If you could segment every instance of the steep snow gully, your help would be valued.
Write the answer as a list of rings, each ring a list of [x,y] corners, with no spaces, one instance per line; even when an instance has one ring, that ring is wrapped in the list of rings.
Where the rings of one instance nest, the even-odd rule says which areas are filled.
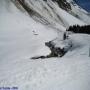
[[[20,6],[19,7],[12,3],[13,0],[0,0],[0,90],[7,90],[4,88],[9,88],[9,90],[12,90],[12,87],[16,87],[16,90],[90,90],[90,54],[90,35],[84,34],[77,34],[69,33],[69,37],[66,43],[72,42],[73,47],[66,53],[64,57],[60,58],[61,57],[34,60],[30,59],[31,56],[46,55],[50,53],[50,52],[49,48],[45,46],[45,42],[52,40],[56,43],[56,46],[62,46],[66,45],[65,43],[61,43],[63,34],[67,28],[71,25],[79,24],[80,25],[90,24],[90,18],[88,14],[85,10],[81,9],[76,5],[72,3],[72,0],[68,0],[68,2],[70,2],[72,10],[71,11],[66,11],[60,8],[57,4],[57,3],[50,1],[52,0],[47,0],[47,2],[42,0],[27,0],[27,2],[35,12],[36,12],[41,16],[43,16],[42,21],[38,23],[38,20],[41,20],[41,18],[37,17],[37,15],[31,16]],[[60,18],[59,20],[57,16],[57,14]],[[41,6],[43,5],[44,7]],[[48,22],[50,23],[45,23]]]

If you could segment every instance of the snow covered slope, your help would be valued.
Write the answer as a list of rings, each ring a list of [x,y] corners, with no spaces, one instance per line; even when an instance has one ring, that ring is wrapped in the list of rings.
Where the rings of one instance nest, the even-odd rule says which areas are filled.
[[[65,11],[59,8],[56,4],[52,3],[54,6],[55,11],[59,14],[63,21],[65,21],[63,24],[61,21],[56,21],[55,18],[58,20],[58,19],[54,13],[55,12],[49,12],[54,14],[52,18],[49,18],[48,13],[46,14],[41,13],[42,11],[40,12],[41,16],[45,14],[45,19],[49,21],[52,25],[49,27],[48,25],[46,26],[33,20],[33,18],[31,17],[26,13],[21,12],[10,0],[0,0],[0,88],[3,87],[18,87],[18,90],[90,90],[90,61],[89,52],[90,40],[90,36],[88,35],[71,35],[72,40],[75,47],[64,56],[65,57],[59,58],[54,58],[46,59],[42,60],[42,59],[35,60],[35,61],[30,59],[30,57],[37,55],[45,55],[49,53],[50,53],[50,51],[44,44],[45,42],[53,39],[57,37],[61,37],[61,36],[57,36],[57,32],[58,33],[56,29],[51,27],[55,27],[62,31],[65,31],[66,26],[73,24],[81,24],[79,25],[87,24],[82,21],[71,15]],[[39,0],[36,2],[40,4]],[[43,7],[41,5],[39,8]],[[59,32],[60,33],[59,35],[63,33]],[[31,0],[32,2],[35,0]],[[42,0],[41,1],[41,3],[43,3]],[[48,0],[49,4],[50,4],[49,0]],[[45,2],[44,4],[47,5]],[[48,5],[47,8],[49,8]]]
[[[7,59],[10,60],[15,59],[15,57],[18,57],[19,59],[19,55],[23,56],[24,55],[30,55],[32,53],[33,49],[37,50],[39,47],[38,48],[36,47],[41,45],[43,48],[44,44],[43,42],[47,41],[45,40],[50,40],[56,37],[57,33],[53,30],[51,30],[51,29],[44,26],[36,22],[32,19],[26,14],[25,15],[18,10],[14,5],[14,4],[11,3],[12,6],[11,7],[8,12],[7,8],[4,7],[1,12],[0,17],[0,28],[1,26],[0,33],[0,43],[1,41],[0,46],[1,50],[2,50],[0,54],[1,54],[0,56],[2,61]],[[5,2],[7,3],[6,1],[1,1],[5,3]],[[46,34],[44,34],[45,32]],[[47,38],[46,37],[47,34]],[[5,58],[4,56],[5,54]],[[3,7],[3,4],[2,5]],[[37,34],[39,35],[36,35]]]
[[[69,11],[67,12],[59,7],[58,4],[50,0],[45,1],[43,0],[36,0],[38,1],[34,0],[25,0],[26,4],[28,4],[28,7],[33,11],[29,13],[31,14],[29,15],[31,15],[34,20],[35,18],[35,20],[40,22],[53,28],[60,30],[64,29],[64,27],[68,28],[69,26],[74,24],[78,24],[82,25],[85,24],[82,18],[82,20],[81,20],[78,18],[74,16],[72,15],[74,14],[70,14]],[[79,16],[83,13],[82,11]],[[75,13],[77,12],[74,10],[72,10],[76,12],[73,13]],[[78,12],[80,11],[76,9]],[[72,13],[71,10],[70,12]],[[88,17],[87,15],[86,17]]]
[[[25,1],[28,5],[30,9],[32,9],[35,13],[36,11],[36,15],[32,18],[36,19],[41,20],[41,22],[47,25],[54,25],[54,28],[56,25],[56,29],[58,26],[59,30],[62,24],[64,27],[68,27],[69,25],[73,25],[68,23],[79,24],[81,23],[77,23],[82,21],[86,23],[86,24],[90,24],[90,16],[88,16],[88,13],[77,5],[78,4],[74,4],[76,3],[72,1],[67,1],[69,2],[71,6],[71,10],[68,10],[66,13],[66,10],[62,10],[59,6],[57,0],[52,0],[54,1],[50,0],[36,0],[38,1],[34,0],[25,0]],[[74,19],[72,23],[72,19],[71,21],[70,17],[67,17],[69,19],[67,22],[66,17],[67,16],[68,16],[69,13],[69,16],[70,16],[71,13],[72,18],[73,18],[77,19],[75,21]],[[77,22],[73,22],[76,21],[78,18],[78,22]],[[64,13],[62,17],[62,15],[63,11]],[[38,17],[39,14],[41,17]],[[64,3],[65,0],[63,0]],[[57,2],[52,2],[55,1]]]

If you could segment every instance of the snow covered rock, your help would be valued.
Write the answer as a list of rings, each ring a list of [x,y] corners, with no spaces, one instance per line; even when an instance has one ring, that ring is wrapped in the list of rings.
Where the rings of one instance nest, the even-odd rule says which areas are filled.
[[[65,54],[69,49],[70,51],[70,49],[72,46],[72,41],[68,38],[67,37],[64,41],[64,39],[62,40],[59,38],[57,38],[53,40],[45,43],[46,46],[50,48],[51,52],[52,57],[53,56],[62,57],[64,54],[65,56]]]

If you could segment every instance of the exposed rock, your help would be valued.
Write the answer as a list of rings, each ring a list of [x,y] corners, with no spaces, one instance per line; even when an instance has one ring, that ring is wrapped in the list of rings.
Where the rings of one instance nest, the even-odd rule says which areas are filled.
[[[71,10],[71,6],[70,3],[69,3],[65,0],[51,0],[58,3],[59,7],[60,7],[65,10],[67,10],[65,11]]]
[[[46,46],[50,49],[51,53],[49,55],[43,56],[39,56],[33,57],[30,59],[37,59],[41,58],[41,59],[55,57],[61,57],[65,55],[72,46],[72,43],[68,38],[64,32],[65,37],[64,35],[65,38],[62,40],[60,40],[56,39],[45,43]]]
[[[25,1],[26,0],[15,0],[19,2],[22,7],[26,10],[29,15],[33,15],[35,13],[28,5]]]
[[[50,48],[51,52],[49,56],[51,57],[55,57],[58,56],[56,57],[61,57],[67,52],[63,49],[65,48],[55,47],[55,44],[52,43],[52,41],[48,41],[50,42],[46,42],[45,45]]]

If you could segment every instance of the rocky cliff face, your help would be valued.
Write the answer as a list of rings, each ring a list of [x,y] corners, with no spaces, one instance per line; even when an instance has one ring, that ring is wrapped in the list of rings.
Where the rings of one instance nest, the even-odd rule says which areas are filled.
[[[67,10],[71,10],[71,6],[70,3],[69,3],[65,0],[51,0],[58,3],[59,7],[63,9],[69,11]]]
[[[85,23],[90,24],[90,18],[87,14],[86,12],[85,12],[80,8],[74,4],[73,0],[11,0],[19,9],[23,10],[29,14],[30,16],[31,17],[36,21],[48,26],[49,26],[55,29],[60,31],[61,30],[69,27],[70,25],[66,19],[63,19],[66,17],[63,17],[62,12],[69,13],[72,17],[76,17],[75,18],[85,22]]]
[[[61,8],[68,11],[68,10],[72,10],[71,9],[70,3],[69,3],[65,0],[50,0],[58,4],[60,8]],[[20,2],[25,3],[27,0],[11,0],[16,2],[19,1],[19,2],[22,1]],[[42,1],[48,2],[48,0],[44,0]],[[29,0],[30,1],[32,0]],[[36,0],[36,1],[37,1],[38,0]]]
[[[59,6],[61,8],[68,11],[69,10],[71,10],[71,6],[70,3],[69,3],[65,0],[52,0],[52,1],[57,3]],[[43,0],[46,1],[48,0]]]
[[[70,11],[71,9],[71,7],[69,3],[65,0],[12,0],[10,1],[14,1],[13,2],[19,9],[23,10],[24,8],[25,12],[26,10],[28,14],[35,20],[46,25],[52,26],[54,29],[60,29],[61,25],[62,27],[63,28],[69,26],[67,24],[62,18],[60,14],[59,9],[63,9],[67,11]]]

